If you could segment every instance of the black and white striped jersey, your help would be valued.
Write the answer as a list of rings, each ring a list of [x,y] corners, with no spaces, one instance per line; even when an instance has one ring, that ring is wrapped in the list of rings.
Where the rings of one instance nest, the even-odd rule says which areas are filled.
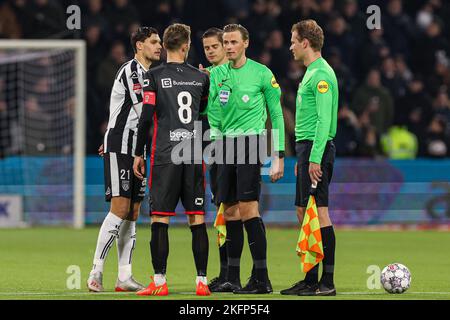
[[[131,155],[135,155],[138,122],[142,109],[142,96],[143,76],[147,71],[137,59],[132,59],[122,65],[116,75],[111,93],[109,111],[109,120],[104,139],[104,148],[105,152],[112,152]]]

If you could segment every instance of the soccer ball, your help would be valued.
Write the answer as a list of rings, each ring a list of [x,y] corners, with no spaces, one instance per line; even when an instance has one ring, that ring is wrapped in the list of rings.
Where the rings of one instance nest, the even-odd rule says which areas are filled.
[[[402,293],[406,291],[410,287],[411,281],[411,276],[410,272],[408,268],[402,264],[398,263],[388,264],[381,272],[381,277],[380,281],[385,290],[390,293]]]

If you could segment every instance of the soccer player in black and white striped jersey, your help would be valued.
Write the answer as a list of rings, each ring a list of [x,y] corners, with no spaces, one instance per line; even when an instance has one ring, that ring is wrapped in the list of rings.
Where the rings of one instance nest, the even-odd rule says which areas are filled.
[[[141,203],[144,197],[146,188],[146,180],[137,179],[133,173],[133,162],[135,154],[138,121],[142,110],[142,98],[143,76],[148,70],[152,63],[159,60],[162,47],[160,38],[156,29],[147,27],[141,27],[131,35],[131,41],[135,54],[134,58],[122,65],[116,75],[111,94],[110,103],[109,121],[102,148],[104,160],[105,190],[106,201],[111,202],[110,210],[103,222],[99,232],[92,270],[87,281],[88,290],[98,292],[103,291],[102,279],[104,262],[111,247],[116,239],[118,252],[119,270],[115,291],[137,291],[144,287],[133,279],[131,265],[132,255],[136,240],[135,223],[138,217]]]

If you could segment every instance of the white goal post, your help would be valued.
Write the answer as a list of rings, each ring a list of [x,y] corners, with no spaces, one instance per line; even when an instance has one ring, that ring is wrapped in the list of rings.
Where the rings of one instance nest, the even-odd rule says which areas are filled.
[[[26,60],[27,52],[34,53],[43,51],[47,52],[58,51],[73,51],[74,60],[75,66],[73,67],[74,77],[74,84],[73,88],[74,94],[74,112],[73,116],[74,120],[73,129],[67,132],[73,133],[73,143],[72,147],[73,161],[73,219],[72,223],[74,228],[83,228],[85,224],[85,150],[86,128],[86,48],[84,40],[0,40],[0,53],[8,52],[10,50],[20,51]],[[3,58],[10,59],[14,59],[18,57],[3,55]],[[64,72],[64,68],[60,72]]]

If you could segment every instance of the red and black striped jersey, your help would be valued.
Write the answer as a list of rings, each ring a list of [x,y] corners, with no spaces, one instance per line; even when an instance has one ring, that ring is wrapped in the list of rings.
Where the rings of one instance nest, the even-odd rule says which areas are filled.
[[[153,121],[152,154],[152,164],[160,164],[173,163],[172,152],[176,146],[180,147],[180,143],[192,145],[196,139],[199,139],[201,147],[202,131],[197,129],[200,114],[206,108],[209,91],[209,78],[207,74],[186,63],[164,63],[148,71],[145,75],[144,82],[143,111],[151,113],[142,114],[142,118],[147,117],[148,121]],[[142,154],[143,147],[140,141],[143,137],[138,137],[137,155]],[[184,154],[183,159],[192,161],[200,155],[195,157],[193,147],[191,156]],[[144,137],[148,137],[148,132],[143,132]],[[149,130],[147,126],[145,131]]]

